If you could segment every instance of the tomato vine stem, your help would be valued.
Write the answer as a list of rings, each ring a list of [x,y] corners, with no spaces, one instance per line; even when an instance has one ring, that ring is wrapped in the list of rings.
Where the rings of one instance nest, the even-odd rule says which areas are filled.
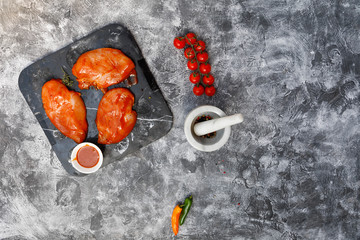
[[[204,84],[202,79],[204,75],[205,74],[201,73],[200,69],[198,68],[200,68],[200,64],[202,64],[198,61],[197,57],[197,53],[198,54],[194,47],[194,46],[188,37],[185,34],[185,37],[188,41],[189,42],[192,49],[194,51],[195,57],[194,57],[197,63],[198,67],[196,71],[198,71],[200,75],[200,80],[198,84],[196,86],[198,87],[200,83],[205,86],[206,86],[208,85]],[[209,60],[205,61],[208,62],[208,61]]]
[[[206,44],[202,40],[198,40],[194,33],[188,33],[183,37],[179,37],[175,38],[174,42],[174,46],[179,49],[183,49],[187,45],[191,45],[185,49],[185,56],[188,60],[187,65],[189,70],[191,70],[190,81],[195,85],[193,89],[194,94],[198,96],[202,95],[205,91],[206,96],[212,96],[216,93],[216,89],[213,85],[214,81],[214,77],[211,73],[211,66],[209,63],[209,59],[208,54],[206,50]]]

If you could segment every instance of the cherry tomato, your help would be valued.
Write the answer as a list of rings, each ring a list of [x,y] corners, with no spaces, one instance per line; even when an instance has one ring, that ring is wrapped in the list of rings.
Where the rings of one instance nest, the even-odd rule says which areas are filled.
[[[197,72],[192,72],[189,78],[190,82],[194,83],[192,84],[197,84],[200,80],[200,74]]]
[[[174,40],[174,45],[177,49],[181,49],[185,47],[186,43],[185,38],[183,37],[176,37]]]
[[[216,90],[214,86],[209,86],[211,87],[206,87],[205,90],[205,94],[208,96],[213,96],[215,94]]]
[[[208,56],[207,52],[200,52],[202,53],[198,53],[197,55],[197,59],[199,62],[203,62],[202,63],[207,61],[208,60]]]
[[[193,59],[195,57],[195,53],[193,49],[191,47],[187,47],[189,48],[186,48],[184,54],[187,59]]]
[[[198,86],[195,85],[193,89],[193,93],[197,96],[199,96],[203,94],[204,92],[204,88],[201,84]]]
[[[203,79],[203,83],[206,85],[212,85],[214,82],[214,77],[210,74],[206,75],[204,75],[202,81]]]
[[[198,64],[196,60],[194,59],[192,59],[188,61],[187,65],[189,69],[194,71],[195,70],[198,68]]]
[[[204,51],[206,47],[205,42],[201,40],[200,40],[198,41],[194,44],[194,47],[197,52],[198,51]]]
[[[194,44],[196,41],[196,35],[193,33],[190,33],[186,34],[186,43],[190,45]]]
[[[203,74],[208,74],[211,70],[211,65],[208,63],[201,63],[200,66],[200,72]]]

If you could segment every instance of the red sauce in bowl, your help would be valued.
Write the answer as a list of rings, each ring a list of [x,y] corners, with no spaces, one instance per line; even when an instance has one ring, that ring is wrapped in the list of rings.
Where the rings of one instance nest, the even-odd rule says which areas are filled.
[[[85,145],[78,150],[77,154],[76,159],[81,166],[87,168],[91,168],[95,166],[98,162],[100,158],[98,151],[93,147],[88,145]]]

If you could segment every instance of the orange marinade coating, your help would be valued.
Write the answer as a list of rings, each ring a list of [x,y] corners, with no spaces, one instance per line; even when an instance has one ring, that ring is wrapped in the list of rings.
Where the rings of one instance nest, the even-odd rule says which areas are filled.
[[[99,105],[95,122],[96,122],[97,128],[99,132],[98,139],[98,143],[103,144],[112,144],[117,143],[124,139],[131,132],[135,125],[137,118],[137,114],[132,108],[134,101],[134,96],[128,89],[124,88],[115,88],[108,91],[102,98]]]
[[[46,113],[50,120],[59,131],[66,136],[72,139],[77,143],[80,143],[84,141],[86,137],[88,129],[88,124],[86,118],[86,108],[84,103],[79,93],[67,89],[60,79],[52,79],[44,84],[42,88],[42,100],[44,109]]]
[[[80,89],[87,89],[91,86],[106,92],[108,87],[112,85],[117,84],[123,81],[128,78],[132,74],[136,74],[135,65],[131,59],[124,54],[121,50],[110,48],[100,48],[86,52],[80,56],[75,64],[72,69],[73,75],[77,77],[78,85]]]

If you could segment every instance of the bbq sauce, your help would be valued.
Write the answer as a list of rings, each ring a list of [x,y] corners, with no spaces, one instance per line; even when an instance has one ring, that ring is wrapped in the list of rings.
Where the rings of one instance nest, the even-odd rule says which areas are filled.
[[[78,150],[76,157],[76,159],[81,166],[87,168],[91,168],[95,166],[98,162],[100,158],[98,151],[93,147],[88,145],[85,145]]]

